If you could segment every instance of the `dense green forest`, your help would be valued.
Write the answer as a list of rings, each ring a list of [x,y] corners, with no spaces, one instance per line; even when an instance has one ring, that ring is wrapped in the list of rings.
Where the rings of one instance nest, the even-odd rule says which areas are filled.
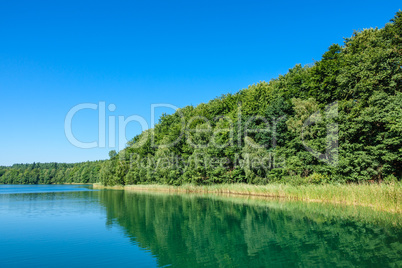
[[[100,182],[106,185],[158,183],[176,185],[186,183],[203,184],[240,182],[258,184],[273,182],[302,183],[347,182],[401,180],[402,173],[402,11],[398,11],[392,20],[381,29],[368,29],[354,32],[352,38],[346,38],[343,45],[333,44],[323,55],[321,60],[306,66],[296,65],[285,74],[268,82],[260,82],[233,94],[227,94],[196,106],[187,106],[170,115],[164,114],[153,129],[148,129],[132,139],[123,151],[110,153],[110,160],[75,164],[39,164],[15,165],[11,167],[0,167],[0,183],[31,183]]]
[[[227,94],[195,107],[187,106],[170,115],[163,115],[155,126],[132,139],[127,147],[102,165],[100,179],[102,183],[107,185],[124,184],[158,183],[178,185],[185,183],[203,184],[240,182],[260,184],[276,181],[297,181],[318,183],[327,182],[350,182],[394,180],[402,177],[402,13],[400,10],[383,29],[367,29],[355,32],[351,38],[345,39],[343,46],[333,44],[323,55],[321,60],[307,66],[297,65],[286,74],[270,81],[255,84],[234,94]]]
[[[0,167],[0,184],[48,184],[71,183],[93,183],[99,180],[99,172],[103,161],[96,161],[92,162],[86,162],[73,164],[59,163],[44,163],[22,164],[15,164],[10,167]]]

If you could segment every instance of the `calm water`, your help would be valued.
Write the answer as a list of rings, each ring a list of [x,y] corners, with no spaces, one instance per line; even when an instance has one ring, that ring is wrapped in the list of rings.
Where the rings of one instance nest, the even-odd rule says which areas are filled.
[[[375,267],[402,267],[402,240],[401,215],[374,212],[368,209],[270,200],[191,195],[177,195],[142,193],[132,193],[121,191],[95,191],[86,186],[0,186],[0,267],[152,267],[161,266],[184,267],[296,267],[348,267],[352,266]]]

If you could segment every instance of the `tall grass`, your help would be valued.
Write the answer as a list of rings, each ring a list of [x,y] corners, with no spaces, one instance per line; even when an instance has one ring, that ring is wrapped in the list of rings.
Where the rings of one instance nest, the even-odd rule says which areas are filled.
[[[151,195],[179,195],[183,198],[191,199],[195,197],[204,197],[212,201],[221,201],[245,205],[260,206],[272,209],[284,210],[292,212],[293,216],[300,218],[306,217],[318,223],[337,221],[340,219],[346,220],[357,221],[368,224],[373,224],[377,226],[402,228],[402,213],[394,213],[386,211],[378,211],[366,206],[353,206],[340,203],[318,202],[307,202],[300,200],[292,200],[280,198],[271,198],[263,196],[253,195],[238,195],[228,194],[206,193],[195,192],[193,193],[168,192],[147,190],[148,191],[135,191],[136,194]],[[133,191],[126,191],[127,195],[135,192]]]
[[[139,191],[143,190],[152,191],[182,192],[191,193],[204,193],[227,194],[273,197],[291,200],[300,200],[314,202],[322,202],[337,203],[351,205],[367,206],[379,211],[386,211],[396,213],[402,213],[402,182],[393,182],[395,183],[369,184],[310,184],[297,186],[286,184],[253,185],[247,184],[219,184],[203,186],[188,184],[177,186],[160,185],[156,184],[152,185],[133,185],[123,186],[105,187],[98,184],[94,184],[94,188],[124,189],[125,190]]]

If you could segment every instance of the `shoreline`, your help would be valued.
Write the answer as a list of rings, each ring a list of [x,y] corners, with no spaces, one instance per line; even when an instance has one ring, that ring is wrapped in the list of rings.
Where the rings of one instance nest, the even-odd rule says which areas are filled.
[[[92,189],[105,189],[144,192],[142,191],[154,192],[179,193],[190,193],[213,194],[235,196],[254,196],[287,200],[293,200],[309,202],[317,202],[369,207],[378,211],[385,211],[393,213],[402,213],[402,184],[398,183],[394,184],[366,184],[344,185],[333,185],[329,184],[317,185],[307,185],[295,186],[283,184],[254,185],[244,184],[220,184],[204,186],[199,186],[188,184],[177,186],[155,184],[141,185],[127,185],[105,186],[95,182]]]

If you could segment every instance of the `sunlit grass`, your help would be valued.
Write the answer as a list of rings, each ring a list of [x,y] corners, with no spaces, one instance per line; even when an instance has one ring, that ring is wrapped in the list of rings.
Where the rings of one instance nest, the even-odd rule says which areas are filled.
[[[396,182],[388,184],[340,184],[336,185],[332,184],[322,184],[318,185],[310,184],[298,186],[283,184],[253,185],[247,184],[220,184],[201,186],[187,184],[180,186],[156,185],[134,185],[107,187],[107,188],[142,191],[140,190],[195,193],[206,193],[229,194],[274,197],[290,200],[300,200],[314,202],[322,202],[337,203],[349,205],[355,205],[371,207],[375,210],[402,213],[401,205],[402,201],[402,183]],[[96,184],[94,188],[102,188],[103,186]]]
[[[239,204],[265,207],[269,209],[280,210],[285,210],[291,212],[293,216],[301,218],[306,217],[317,223],[332,222],[332,221],[345,220],[357,221],[368,224],[374,224],[377,226],[390,227],[388,226],[402,228],[402,213],[395,213],[387,211],[378,210],[374,210],[370,207],[366,206],[361,206],[349,205],[341,203],[319,202],[307,202],[299,200],[292,200],[281,198],[274,198],[258,195],[236,195],[230,194],[208,193],[194,192],[190,193],[176,192],[172,191],[168,192],[147,190],[148,191],[125,191],[129,194],[132,193],[148,195],[164,195],[168,194],[175,195],[179,195],[183,198],[205,197],[213,201],[217,201],[230,202],[235,204]]]

